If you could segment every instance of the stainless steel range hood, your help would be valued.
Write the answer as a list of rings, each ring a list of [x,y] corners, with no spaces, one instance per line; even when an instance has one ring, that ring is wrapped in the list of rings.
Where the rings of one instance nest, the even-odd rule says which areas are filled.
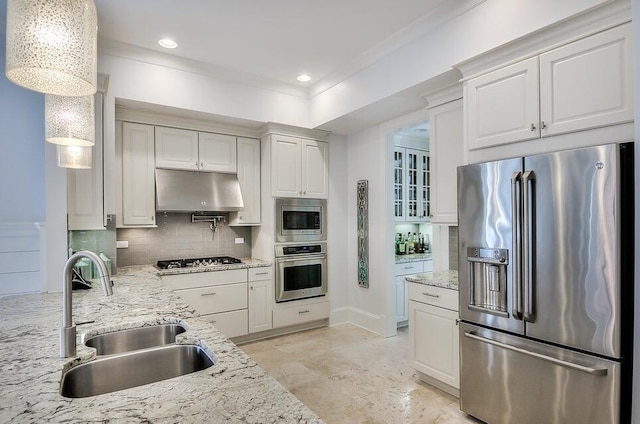
[[[157,210],[169,212],[232,211],[238,211],[244,208],[239,182],[236,174],[160,169],[155,169]]]

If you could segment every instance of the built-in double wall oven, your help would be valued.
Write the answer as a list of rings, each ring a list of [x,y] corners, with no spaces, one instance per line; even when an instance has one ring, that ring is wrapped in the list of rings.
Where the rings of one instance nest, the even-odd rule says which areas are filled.
[[[276,264],[276,303],[327,295],[327,289],[326,201],[321,199],[299,199],[277,198],[275,202],[276,230],[275,260]]]

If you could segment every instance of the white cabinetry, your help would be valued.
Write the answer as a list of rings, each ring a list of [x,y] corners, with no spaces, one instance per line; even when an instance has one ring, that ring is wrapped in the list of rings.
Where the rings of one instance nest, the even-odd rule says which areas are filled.
[[[396,287],[396,322],[400,325],[406,324],[408,317],[408,285],[404,277],[409,275],[432,271],[433,267],[431,259],[426,261],[420,261],[396,263],[395,268],[395,275],[394,280]]]
[[[261,176],[260,140],[254,139],[237,137],[237,173],[244,203],[244,210],[237,212],[229,213],[230,225],[253,225],[261,223]]]
[[[105,228],[104,204],[103,151],[102,127],[103,123],[102,102],[102,93],[97,93],[95,97],[95,144],[92,148],[92,169],[67,169],[67,202],[68,230],[101,230]]]
[[[459,338],[457,325],[458,309],[458,293],[454,290],[415,283],[409,283],[409,341],[410,345],[409,358],[413,368],[421,373],[420,378],[457,397],[459,393]]]
[[[157,167],[162,168],[190,170],[199,170],[198,143],[198,133],[194,131],[182,129],[163,127],[155,127],[155,137],[156,141],[155,154],[155,162]]]
[[[400,147],[394,147],[394,211],[396,221],[428,221],[430,212],[430,159],[429,152],[421,150],[411,149]]]
[[[273,328],[286,327],[318,320],[329,318],[329,302],[323,297],[320,301],[312,299],[276,304],[276,307],[273,311]]]
[[[170,287],[179,296],[199,313],[203,318],[212,323],[223,333],[228,337],[235,337],[248,334],[248,322],[247,269],[242,269],[161,276],[162,281]]]
[[[156,144],[155,155],[156,167],[172,169],[210,171],[235,173],[237,169],[236,160],[236,137],[229,135],[194,131],[190,130],[157,126],[155,130]]]
[[[457,225],[457,167],[463,164],[463,111],[462,98],[457,100],[434,107],[429,109],[429,119],[431,131],[430,136],[431,170],[431,223],[440,224]]]
[[[272,175],[272,196],[277,197],[295,197],[328,198],[328,143],[314,140],[275,134],[272,138],[272,147],[271,167]]]
[[[465,83],[465,106],[468,149],[472,150],[626,122],[633,120],[631,61],[631,24],[625,24],[557,48],[537,56],[471,79]]]
[[[249,320],[248,318],[249,333],[253,333],[273,329],[272,309],[273,298],[273,287],[272,268],[262,267],[260,268],[249,268],[249,273],[248,278],[249,282],[248,303]]]
[[[121,164],[121,179],[118,184],[118,191],[121,195],[116,196],[121,205],[117,208],[121,213],[120,226],[144,226],[155,225],[155,185],[154,172],[155,168],[154,157],[154,126],[124,122],[122,126],[121,142],[116,141],[116,152],[121,160],[117,161]]]

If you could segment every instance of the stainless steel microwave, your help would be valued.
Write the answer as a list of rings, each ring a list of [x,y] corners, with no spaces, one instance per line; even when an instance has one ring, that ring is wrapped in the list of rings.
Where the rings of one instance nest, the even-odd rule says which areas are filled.
[[[293,242],[322,241],[326,240],[327,232],[327,211],[326,200],[320,199],[276,198],[275,202],[276,232],[275,236],[276,242]]]

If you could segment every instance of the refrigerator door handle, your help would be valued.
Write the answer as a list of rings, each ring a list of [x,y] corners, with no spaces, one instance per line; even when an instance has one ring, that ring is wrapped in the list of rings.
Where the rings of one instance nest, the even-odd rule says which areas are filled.
[[[522,274],[521,265],[522,261],[521,248],[521,235],[522,231],[521,220],[522,220],[521,207],[522,173],[518,171],[513,173],[511,179],[511,195],[512,217],[512,237],[513,265],[512,292],[512,313],[514,318],[518,320],[522,320]]]
[[[533,280],[531,271],[534,254],[534,247],[531,241],[531,236],[535,234],[535,218],[531,216],[536,214],[532,208],[536,205],[532,198],[535,194],[535,175],[533,171],[525,171],[522,175],[522,196],[523,200],[522,205],[523,209],[522,218],[522,254],[523,258],[522,263],[524,310],[524,320],[528,322],[535,322],[535,315],[533,293]],[[529,187],[531,182],[531,193]]]
[[[606,376],[608,371],[606,367],[602,366],[585,366],[552,357],[514,346],[476,335],[474,332],[468,332],[464,331],[464,336],[485,343],[493,345],[504,349],[509,350],[556,364],[568,368],[598,376]]]

